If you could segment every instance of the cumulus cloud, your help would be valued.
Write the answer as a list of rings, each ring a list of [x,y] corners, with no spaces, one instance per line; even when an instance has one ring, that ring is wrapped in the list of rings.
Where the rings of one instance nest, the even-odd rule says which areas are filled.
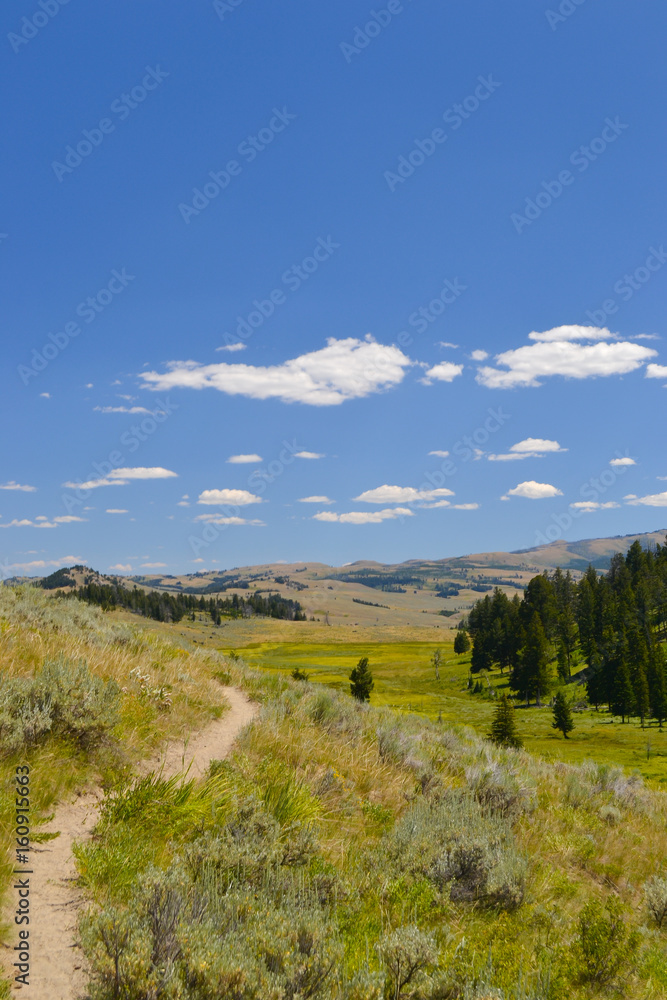
[[[326,496],[315,495],[297,499],[299,500],[297,502],[306,503],[331,504],[335,502]]]
[[[645,377],[650,378],[667,378],[667,366],[654,363],[649,363],[646,368]]]
[[[360,502],[377,504],[388,503],[407,503],[421,501],[431,501],[454,495],[453,491],[445,488],[426,490],[409,487],[403,487],[386,484],[372,490],[366,491],[353,499]]]
[[[429,384],[434,380],[447,382],[451,382],[457,377],[461,375],[463,370],[463,365],[450,362],[442,362],[432,367],[427,369],[425,373],[425,377],[421,380],[424,384]]]
[[[629,457],[619,457],[611,460],[609,464],[613,467],[617,467],[632,466],[636,465],[636,461]]]
[[[470,356],[472,360],[479,361],[486,360],[489,356],[488,352],[484,350],[479,349],[472,351]]]
[[[29,485],[22,485],[14,481],[9,481],[8,483],[0,485],[1,490],[17,491],[28,492],[32,492],[36,491],[36,487]]]
[[[210,489],[202,491],[199,496],[197,502],[200,504],[215,505],[221,505],[228,504],[237,506],[241,506],[263,502],[260,497],[246,490],[238,489]]]
[[[627,500],[628,504],[633,505],[640,505],[656,507],[667,507],[667,492],[662,492],[662,493],[646,495],[642,497],[635,497],[631,494]]]
[[[303,459],[312,460],[324,458],[326,456],[322,453],[317,453],[303,450],[295,453],[295,457]]]
[[[276,365],[263,367],[244,364],[219,363],[206,365],[193,361],[175,361],[168,364],[166,373],[146,372],[141,375],[144,387],[157,391],[167,391],[178,387],[198,389],[213,388],[230,395],[242,395],[257,399],[275,398],[287,403],[298,402],[318,406],[338,405],[349,399],[361,398],[396,386],[403,380],[406,369],[414,363],[396,347],[379,344],[368,334],[363,341],[355,338],[328,339],[326,347]]]
[[[227,459],[227,463],[234,464],[255,464],[262,461],[262,457],[256,454],[240,454],[231,456]]]
[[[500,389],[541,385],[540,379],[555,375],[580,379],[625,374],[635,370],[658,353],[654,350],[619,338],[604,327],[562,326],[541,333],[531,332],[528,339],[534,342],[519,348],[503,352],[495,356],[496,367],[484,366],[479,368],[476,378],[478,383],[487,387]],[[583,339],[593,343],[580,343]]]
[[[115,571],[128,573],[132,571],[132,567],[131,564],[123,564],[120,563],[109,566],[109,569]]]
[[[528,438],[511,446],[508,453],[500,454],[488,454],[488,461],[502,461],[521,460],[527,458],[542,457],[546,454],[564,452],[569,449],[561,447],[557,441],[545,439],[532,438]]]
[[[540,483],[533,481],[524,481],[508,491],[507,496],[516,496],[531,499],[539,499],[563,495],[561,490],[550,484]]]
[[[340,514],[329,511],[319,512],[312,518],[323,522],[356,524],[374,524],[393,519],[404,517],[414,516],[413,511],[407,508],[398,507],[396,508],[388,508],[378,511],[367,512],[363,511],[354,511]]]

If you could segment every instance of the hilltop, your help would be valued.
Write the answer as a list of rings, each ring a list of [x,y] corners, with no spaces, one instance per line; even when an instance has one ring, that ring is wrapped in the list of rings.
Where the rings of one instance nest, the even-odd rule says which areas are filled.
[[[515,552],[486,552],[439,559],[414,559],[391,565],[362,559],[338,568],[319,562],[278,563],[204,571],[179,576],[155,574],[131,576],[105,575],[81,565],[55,571],[52,575],[31,580],[48,590],[71,590],[91,583],[116,585],[208,597],[216,595],[247,597],[275,592],[285,599],[298,601],[308,618],[327,624],[369,628],[410,627],[417,629],[447,628],[455,624],[480,596],[498,586],[510,596],[521,591],[533,576],[560,566],[578,578],[589,564],[604,572],[614,552],[626,552],[636,539],[644,546],[665,542],[667,529],[647,533],[567,542],[562,541]],[[15,578],[8,583],[22,582]]]

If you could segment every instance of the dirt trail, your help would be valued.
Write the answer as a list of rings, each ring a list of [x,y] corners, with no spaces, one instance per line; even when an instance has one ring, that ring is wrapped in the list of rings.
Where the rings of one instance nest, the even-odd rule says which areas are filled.
[[[77,943],[77,918],[83,899],[75,884],[76,872],[71,845],[90,836],[98,820],[101,793],[88,793],[58,807],[54,819],[41,829],[45,832],[61,832],[59,837],[42,845],[31,854],[30,898],[31,902],[30,935],[30,987],[15,985],[14,995],[30,1000],[73,1000],[86,995],[87,978],[83,955]],[[223,692],[231,710],[187,742],[170,744],[158,758],[142,763],[141,773],[161,768],[166,778],[190,766],[189,777],[202,777],[211,759],[222,759],[228,754],[238,733],[257,713],[258,707],[235,688],[225,687]]]

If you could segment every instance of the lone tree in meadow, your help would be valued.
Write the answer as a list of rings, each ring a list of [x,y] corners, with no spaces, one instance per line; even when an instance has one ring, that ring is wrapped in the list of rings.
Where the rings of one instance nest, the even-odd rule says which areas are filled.
[[[471,645],[469,636],[466,630],[462,629],[457,631],[454,642],[454,652],[459,655],[463,654],[469,651]]]
[[[553,729],[560,730],[565,738],[568,738],[568,733],[574,729],[574,724],[572,718],[571,711],[564,692],[560,689],[556,694],[554,699],[553,710],[554,722],[551,724]]]
[[[490,739],[499,746],[510,747],[518,749],[522,748],[523,744],[517,729],[514,707],[507,695],[503,694],[495,710],[491,726]]]
[[[350,678],[350,687],[352,696],[362,702],[366,702],[370,700],[370,695],[374,685],[372,674],[369,668],[369,662],[367,657],[362,657],[358,662],[357,666],[351,671]]]

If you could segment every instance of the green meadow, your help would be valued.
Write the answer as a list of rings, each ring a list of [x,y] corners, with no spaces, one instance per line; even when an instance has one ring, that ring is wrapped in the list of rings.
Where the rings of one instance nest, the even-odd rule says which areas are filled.
[[[495,703],[494,692],[508,691],[507,678],[496,671],[479,678],[486,690],[473,696],[468,687],[470,654],[459,657],[453,652],[453,643],[402,642],[382,643],[284,643],[265,642],[251,644],[235,651],[250,665],[274,674],[289,674],[295,667],[305,671],[311,681],[343,691],[349,691],[348,675],[361,656],[368,656],[375,683],[371,702],[403,712],[417,713],[445,723],[467,725],[482,737],[488,733]],[[588,758],[601,763],[621,765],[630,771],[636,770],[652,782],[667,785],[667,728],[661,732],[655,723],[642,729],[637,720],[625,724],[603,711],[586,710],[574,712],[575,729],[567,740],[551,728],[552,712],[548,705],[538,708],[517,705],[518,722],[526,749],[547,759],[579,763]],[[431,659],[436,649],[441,649],[440,680],[436,679]],[[579,691],[575,677],[567,689],[570,699],[577,703]]]

